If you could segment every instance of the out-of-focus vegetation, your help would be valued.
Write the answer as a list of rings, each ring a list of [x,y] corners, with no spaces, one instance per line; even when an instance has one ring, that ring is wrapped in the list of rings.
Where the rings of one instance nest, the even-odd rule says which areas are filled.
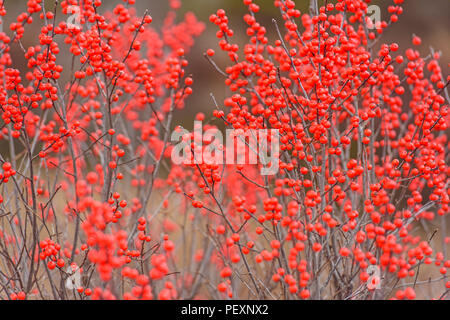
[[[225,9],[230,19],[231,25],[236,31],[241,30],[245,27],[242,17],[246,12],[246,7],[242,4],[242,0],[183,0],[180,15],[190,11],[194,12],[199,19],[209,26],[196,42],[193,50],[188,54],[190,65],[187,70],[192,74],[195,81],[193,87],[194,93],[187,101],[187,107],[177,114],[175,123],[181,123],[188,128],[192,126],[194,114],[200,111],[206,111],[211,109],[213,105],[210,93],[215,95],[220,104],[226,93],[223,78],[219,77],[210,64],[204,59],[203,54],[208,48],[217,49],[216,29],[208,20],[210,14],[214,13],[220,8]],[[407,0],[404,5],[405,11],[400,17],[399,22],[391,26],[383,35],[384,42],[398,42],[401,49],[410,46],[413,33],[423,38],[423,45],[421,49],[431,47],[444,54],[443,61],[450,61],[450,21],[448,17],[450,10],[450,0]],[[148,9],[154,21],[153,26],[158,27],[163,20],[169,4],[166,0],[136,0],[136,7],[142,12]],[[278,11],[273,5],[273,0],[257,0],[256,3],[260,5],[261,10],[257,15],[258,20],[265,25],[274,40],[276,38],[275,31],[270,19],[274,17],[281,19]],[[20,10],[26,7],[26,0],[6,0],[5,5],[9,13],[4,19],[5,27],[15,19]],[[13,52],[13,57],[16,66],[26,71],[26,61],[18,44]],[[382,19],[388,19],[387,7],[392,4],[392,0],[376,0],[371,2],[382,7]],[[309,0],[296,0],[297,7],[304,12],[309,11]],[[123,1],[115,0],[103,0],[104,9],[110,9]],[[31,37],[29,32],[22,41],[24,46],[34,44],[37,40]],[[236,43],[244,43],[245,32],[235,32]],[[216,54],[215,59],[219,65],[226,62],[227,56],[222,54]],[[54,0],[45,0],[46,10],[53,10],[55,2]]]

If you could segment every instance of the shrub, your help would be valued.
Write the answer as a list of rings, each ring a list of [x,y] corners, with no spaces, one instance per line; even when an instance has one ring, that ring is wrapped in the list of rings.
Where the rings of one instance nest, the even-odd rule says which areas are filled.
[[[0,33],[0,97],[3,139],[9,156],[2,156],[0,232],[0,297],[14,299],[227,299],[384,299],[445,298],[449,291],[446,222],[449,210],[448,75],[445,79],[439,64],[440,53],[432,51],[423,57],[418,50],[422,40],[414,35],[411,47],[400,53],[398,43],[381,44],[382,32],[403,13],[402,0],[395,0],[388,8],[389,20],[373,22],[369,16],[369,0],[340,0],[320,6],[313,0],[309,13],[301,13],[291,0],[273,1],[281,16],[265,27],[256,19],[259,7],[254,0],[244,0],[247,43],[239,46],[223,8],[209,17],[216,26],[219,49],[226,54],[228,65],[224,67],[215,59],[218,53],[209,48],[204,55],[219,78],[223,77],[229,93],[222,103],[216,103],[211,119],[198,132],[190,133],[174,123],[173,116],[192,92],[193,79],[185,74],[186,54],[205,27],[191,12],[178,24],[175,13],[181,4],[174,0],[160,31],[150,27],[152,19],[146,12],[139,18],[131,0],[102,14],[101,1],[61,1],[62,14],[71,19],[59,22],[60,6],[48,13],[40,0],[28,0],[27,10],[10,27],[13,37]],[[250,144],[254,130],[271,130],[278,135],[256,136],[258,147],[276,141],[279,152],[269,149],[276,172],[263,173],[264,159],[258,151],[259,164],[237,163],[206,157],[211,148],[248,160],[255,151]],[[10,53],[11,45],[19,45],[27,60],[28,72],[23,80]],[[42,24],[36,45],[25,48],[20,41],[28,24]],[[231,146],[211,137],[225,126],[245,141],[232,140]],[[179,142],[170,138],[177,133],[188,159],[183,163],[172,161]],[[420,269],[425,269],[431,280],[419,279]],[[198,113],[195,120],[202,121],[211,116]],[[57,58],[68,57],[64,67]],[[431,294],[418,290],[427,286]],[[3,5],[0,14],[7,14]]]

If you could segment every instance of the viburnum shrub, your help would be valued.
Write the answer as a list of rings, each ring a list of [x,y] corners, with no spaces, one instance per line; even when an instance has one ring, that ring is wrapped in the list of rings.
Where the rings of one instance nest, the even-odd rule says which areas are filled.
[[[26,11],[0,33],[1,178],[0,219],[0,299],[247,299],[382,299],[447,298],[450,289],[447,227],[449,200],[448,86],[450,78],[443,75],[439,62],[440,53],[432,50],[421,56],[421,39],[414,35],[411,47],[402,52],[396,43],[381,44],[382,32],[403,13],[403,0],[395,0],[388,8],[389,20],[373,22],[368,15],[369,0],[340,0],[322,5],[313,0],[309,13],[301,13],[292,0],[275,0],[274,4],[281,14],[265,27],[256,20],[260,8],[254,0],[242,1],[249,11],[244,17],[248,44],[239,45],[223,8],[209,18],[218,28],[219,47],[229,64],[223,68],[214,49],[206,49],[204,55],[217,77],[223,77],[229,93],[222,104],[213,99],[215,110],[209,115],[198,113],[194,119],[206,122],[202,129],[210,132],[224,127],[240,133],[264,129],[277,130],[279,137],[278,171],[268,175],[261,174],[262,164],[221,163],[195,156],[213,145],[228,153],[230,149],[206,134],[198,141],[193,133],[183,134],[192,162],[174,163],[172,133],[183,131],[172,119],[192,92],[193,79],[185,71],[188,63],[184,57],[206,26],[189,13],[179,22],[175,13],[181,3],[176,0],[168,1],[171,8],[162,26],[152,27],[150,14],[137,15],[131,0],[116,5],[111,12],[104,12],[101,0],[63,1],[47,12],[41,0],[28,0]],[[34,46],[27,47],[21,42],[25,31],[37,25],[41,28]],[[13,45],[20,49],[27,60],[27,72],[14,68]],[[250,154],[253,150],[247,144],[237,152]],[[6,16],[8,7],[1,3],[0,16]]]

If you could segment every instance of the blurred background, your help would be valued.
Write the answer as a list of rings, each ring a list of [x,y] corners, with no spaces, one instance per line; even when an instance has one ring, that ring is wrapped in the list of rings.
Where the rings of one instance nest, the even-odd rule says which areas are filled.
[[[182,5],[177,18],[182,19],[185,13],[189,11],[194,12],[198,19],[206,24],[206,31],[198,38],[192,51],[188,54],[189,64],[187,70],[194,78],[194,93],[188,98],[186,108],[176,114],[174,123],[190,129],[193,124],[194,115],[198,112],[204,112],[209,117],[214,106],[210,93],[214,94],[220,105],[227,94],[227,89],[222,79],[202,55],[209,47],[217,51],[214,60],[222,67],[228,65],[229,61],[227,55],[219,52],[215,34],[218,28],[208,20],[210,14],[214,13],[220,8],[225,10],[230,19],[230,25],[235,31],[242,30],[246,27],[242,17],[247,11],[241,0],[182,0]],[[450,0],[406,0],[403,5],[404,12],[400,17],[399,21],[388,28],[383,35],[383,40],[377,43],[398,42],[402,51],[411,45],[412,34],[422,37],[422,45],[419,49],[424,54],[428,54],[430,46],[443,53],[441,66],[445,76],[449,74],[450,50]],[[136,6],[142,14],[147,8],[153,19],[152,27],[158,28],[164,19],[169,8],[168,0],[136,0]],[[273,5],[273,0],[255,0],[256,4],[260,5],[261,9],[257,16],[258,21],[267,27],[270,39],[275,39],[272,18],[282,21],[278,10]],[[4,0],[7,14],[3,19],[5,24],[4,30],[9,34],[9,23],[14,22],[18,14],[25,11],[27,0]],[[14,45],[12,52],[15,67],[26,72],[26,61],[21,50],[18,45]],[[375,0],[371,3],[381,6],[381,18],[385,20],[389,19],[387,7],[393,4],[393,0]],[[25,47],[37,43],[36,36],[31,32],[26,31],[23,41]],[[309,0],[295,0],[297,7],[303,12],[309,12]],[[244,32],[235,32],[234,43],[243,44],[248,40]],[[112,8],[123,0],[103,0],[103,10]],[[53,11],[55,0],[45,0],[45,8]],[[59,59],[64,59],[64,55],[60,55]],[[324,2],[319,0],[319,5]]]

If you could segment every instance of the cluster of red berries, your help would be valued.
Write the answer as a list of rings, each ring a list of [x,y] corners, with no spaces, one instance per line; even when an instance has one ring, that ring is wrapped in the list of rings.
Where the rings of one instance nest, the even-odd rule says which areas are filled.
[[[0,139],[8,148],[9,155],[0,157],[2,191],[0,197],[0,264],[7,266],[1,276],[0,298],[22,300],[35,297],[61,299],[178,299],[197,298],[354,299],[377,298],[414,299],[425,294],[417,288],[430,285],[430,298],[443,299],[448,295],[449,241],[446,231],[450,202],[449,173],[449,76],[445,76],[438,51],[423,55],[420,37],[412,37],[412,47],[402,51],[398,44],[379,41],[386,28],[401,17],[403,0],[394,0],[387,10],[390,19],[374,23],[367,17],[369,0],[340,0],[311,8],[310,14],[299,11],[294,0],[274,0],[274,6],[281,15],[268,27],[259,22],[260,8],[257,0],[242,0],[249,12],[243,16],[246,27],[241,33],[232,29],[226,11],[220,9],[208,19],[217,29],[218,48],[205,50],[205,57],[227,86],[227,95],[221,103],[215,102],[212,118],[199,112],[194,119],[206,122],[199,142],[194,132],[183,135],[190,163],[174,164],[170,158],[174,148],[170,131],[181,132],[173,114],[184,106],[194,83],[186,56],[205,27],[191,12],[178,19],[179,0],[169,0],[170,10],[160,28],[152,28],[152,17],[146,12],[139,16],[132,0],[125,0],[106,13],[102,1],[62,1],[53,12],[47,11],[42,0],[28,0],[26,9],[0,35]],[[262,164],[224,164],[204,155],[212,147],[242,159],[254,152],[249,145],[234,149],[211,137],[222,128],[234,129],[235,137],[256,130],[278,131],[279,151],[271,154],[278,171],[266,176],[261,173]],[[34,44],[25,46],[24,35],[32,23],[41,25]],[[26,72],[17,67],[10,49],[15,45],[26,59]],[[80,282],[75,290],[63,286],[79,272]],[[426,265],[432,280],[422,282],[420,268]],[[6,15],[9,7],[0,0],[0,18]],[[272,142],[275,138],[269,135],[257,142]],[[70,63],[60,62],[63,55],[68,53]],[[63,270],[67,264],[74,272]]]
[[[230,61],[224,68],[212,60],[218,56],[214,49],[207,49],[205,56],[223,77],[232,95],[212,114],[233,130],[278,129],[280,136],[279,172],[269,177],[261,176],[253,165],[225,165],[203,162],[184,166],[186,173],[174,167],[169,178],[177,193],[183,193],[192,206],[218,224],[214,237],[226,243],[228,252],[236,251],[241,254],[254,297],[260,298],[265,296],[257,284],[264,276],[248,255],[267,272],[278,267],[272,278],[284,292],[284,297],[317,298],[355,298],[351,292],[359,285],[367,287],[358,296],[415,298],[415,291],[411,286],[393,296],[388,296],[404,278],[414,278],[422,264],[431,264],[444,254],[424,238],[435,236],[425,220],[435,220],[438,215],[442,224],[438,238],[445,247],[449,242],[445,229],[445,220],[448,215],[450,198],[448,156],[449,100],[447,90],[450,77],[444,77],[439,63],[440,53],[432,52],[424,58],[417,48],[408,48],[402,56],[396,43],[374,46],[387,26],[396,21],[403,11],[400,0],[389,6],[390,21],[377,23],[375,32],[367,31],[368,23],[365,19],[368,6],[366,1],[339,1],[335,4],[329,3],[308,14],[302,14],[291,0],[273,1],[282,14],[282,22],[273,20],[276,40],[271,43],[267,29],[256,18],[259,7],[253,0],[244,0],[249,12],[244,16],[249,40],[243,47],[233,42],[235,32],[231,28],[225,11],[221,9],[209,18],[220,29],[217,33],[218,45]],[[206,133],[213,127],[205,126],[203,140],[190,146],[193,153],[199,148],[207,148],[209,143]],[[218,283],[217,291],[229,295],[240,286],[230,287],[231,281]],[[435,277],[447,289],[450,284],[443,266]],[[379,267],[380,275],[374,280],[369,267]],[[423,221],[425,236],[417,229],[416,221]],[[231,256],[219,251],[221,259],[231,263]],[[374,290],[368,281],[385,287],[380,291]],[[421,44],[420,37],[414,36],[412,42],[415,47]],[[218,264],[222,276],[229,271]],[[251,249],[244,242],[255,244]],[[243,152],[252,153],[250,146]],[[348,270],[354,270],[349,279]]]

